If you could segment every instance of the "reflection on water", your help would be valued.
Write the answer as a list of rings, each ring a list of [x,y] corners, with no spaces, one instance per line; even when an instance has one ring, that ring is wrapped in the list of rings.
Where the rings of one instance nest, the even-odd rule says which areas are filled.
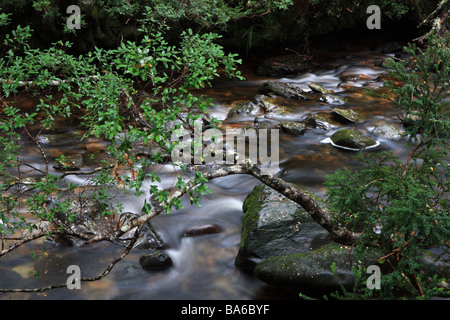
[[[280,299],[295,298],[298,293],[269,286],[249,274],[234,267],[234,260],[239,249],[242,223],[242,204],[246,196],[259,181],[249,176],[229,176],[212,181],[209,185],[212,192],[201,201],[202,207],[191,206],[185,201],[185,210],[159,215],[151,223],[169,245],[168,253],[173,261],[173,267],[160,271],[143,270],[137,262],[142,251],[134,250],[123,261],[119,262],[105,279],[95,282],[83,282],[81,290],[58,289],[40,293],[1,294],[0,299],[202,299]],[[398,122],[396,109],[389,102],[365,95],[364,88],[383,86],[381,76],[385,70],[379,66],[384,57],[371,53],[362,53],[322,62],[321,67],[293,78],[285,78],[276,80],[293,83],[308,91],[308,83],[315,82],[347,99],[347,105],[360,114],[366,121],[356,125],[369,131],[378,124]],[[54,283],[64,283],[68,276],[66,272],[68,266],[74,264],[80,266],[83,277],[97,275],[124,249],[108,243],[100,243],[87,248],[53,247],[46,243],[47,256],[42,254],[42,242],[25,245],[12,254],[1,258],[0,271],[0,287],[37,287]],[[352,157],[355,153],[337,148],[320,142],[332,134],[333,130],[326,132],[314,128],[302,136],[280,135],[280,157],[281,177],[308,188],[322,196],[325,191],[322,185],[325,175],[343,167],[351,168],[358,165]],[[251,74],[251,81],[240,82],[232,81],[220,81],[215,83],[212,89],[203,90],[203,94],[212,98],[216,104],[211,110],[211,115],[224,120],[232,103],[238,100],[252,100],[257,93],[257,88],[265,79]],[[329,110],[329,104],[308,101],[288,101],[292,112],[289,116],[299,120],[308,113]],[[389,140],[378,137],[379,147],[364,152],[377,152],[381,150],[391,150],[405,157],[404,141]],[[197,237],[183,237],[187,229],[211,224],[220,227],[221,232]],[[63,150],[87,151],[66,138],[56,141],[51,150],[53,158],[59,156]],[[144,200],[144,196],[137,199],[129,196],[117,199],[123,203],[126,211],[139,212]],[[160,187],[170,186],[175,180],[175,172],[170,168],[161,168],[163,180]],[[33,251],[40,254],[35,261],[29,254]],[[30,160],[37,156],[35,151],[30,153]],[[223,128],[236,125],[224,123]],[[39,277],[34,276],[33,271],[39,271]]]

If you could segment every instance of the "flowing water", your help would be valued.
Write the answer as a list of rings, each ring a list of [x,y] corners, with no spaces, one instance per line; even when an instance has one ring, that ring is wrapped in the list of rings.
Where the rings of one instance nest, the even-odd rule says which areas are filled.
[[[118,263],[107,277],[99,281],[81,283],[81,290],[62,288],[40,293],[11,293],[0,294],[0,299],[281,299],[296,298],[297,292],[283,288],[276,288],[263,283],[251,274],[234,267],[234,260],[239,249],[242,225],[242,205],[246,196],[259,182],[251,176],[238,175],[214,179],[209,185],[212,193],[202,199],[200,208],[185,201],[185,210],[159,215],[152,220],[153,226],[169,246],[168,253],[174,262],[170,269],[155,271],[143,270],[137,261],[143,251],[134,250],[122,261]],[[249,71],[244,72],[248,81],[218,81],[202,93],[214,100],[215,105],[210,111],[211,115],[223,121],[234,102],[242,100],[251,100],[258,94],[257,88],[264,80],[274,80],[290,82],[308,91],[308,84],[314,82],[334,91],[347,100],[345,107],[350,107],[365,119],[363,123],[354,125],[370,132],[376,125],[383,123],[398,124],[397,109],[388,101],[368,96],[364,91],[368,87],[383,87],[382,75],[386,72],[379,64],[387,56],[369,51],[358,51],[350,53],[338,54],[324,60],[312,71],[295,77],[278,79],[258,76]],[[69,265],[79,265],[82,277],[95,276],[116,256],[122,252],[123,248],[107,243],[99,243],[89,247],[77,248],[47,245],[48,257],[42,257],[42,242],[25,245],[0,259],[0,287],[37,287],[55,283],[65,283],[69,275],[66,271]],[[354,168],[359,165],[353,157],[355,153],[334,147],[325,141],[337,128],[327,131],[312,128],[301,137],[280,133],[280,176],[286,180],[308,188],[319,195],[323,195],[325,175],[343,167]],[[313,101],[287,101],[286,105],[289,110],[285,117],[291,120],[299,120],[308,114],[331,109],[329,104]],[[403,157],[408,156],[404,140],[390,140],[377,137],[380,146],[363,152],[377,152],[381,150],[391,150]],[[65,137],[55,143],[50,151],[54,157],[67,150],[86,152],[83,146]],[[206,225],[216,225],[222,232],[194,237],[184,237],[185,230]],[[119,199],[124,205],[126,211],[139,212],[145,198],[124,197]],[[170,186],[175,180],[176,174],[171,166],[160,168],[163,187]],[[222,129],[253,125],[253,119],[240,118],[236,121],[224,121]],[[36,260],[31,257],[33,250],[41,257]],[[35,277],[34,271],[39,271],[39,276]],[[339,128],[354,126],[350,124]]]

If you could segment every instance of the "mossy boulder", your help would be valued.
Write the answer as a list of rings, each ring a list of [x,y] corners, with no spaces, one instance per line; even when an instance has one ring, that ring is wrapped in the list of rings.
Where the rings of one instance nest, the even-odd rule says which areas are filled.
[[[336,243],[330,243],[318,249],[301,253],[276,256],[266,259],[257,264],[254,270],[255,275],[261,280],[272,285],[291,286],[301,288],[315,289],[327,291],[334,291],[340,288],[337,278],[347,290],[353,287],[355,279],[351,265],[350,247],[343,246]],[[334,262],[336,266],[336,275],[333,274],[331,266]]]
[[[359,131],[354,129],[340,129],[333,134],[330,138],[331,141],[334,146],[346,149],[353,150],[360,150],[376,146],[377,142],[373,139],[365,135]]]
[[[252,190],[244,201],[243,208],[244,213],[241,245],[235,262],[238,267],[251,270],[261,261],[270,257],[286,254],[305,252],[321,246],[326,243],[330,242],[329,237],[329,233],[309,216],[302,207],[269,187],[264,185],[259,185]],[[321,205],[326,205],[322,201]]]

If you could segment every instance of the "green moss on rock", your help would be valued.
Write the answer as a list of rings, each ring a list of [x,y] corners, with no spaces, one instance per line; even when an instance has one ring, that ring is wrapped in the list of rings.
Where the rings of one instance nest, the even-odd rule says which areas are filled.
[[[256,276],[263,281],[275,285],[279,285],[323,289],[329,289],[334,290],[339,288],[339,283],[331,270],[331,265],[335,262],[337,275],[341,283],[347,288],[351,288],[354,283],[354,275],[351,268],[350,253],[350,248],[335,243],[331,243],[316,250],[302,253],[277,256],[269,258],[257,264],[254,271]]]
[[[357,150],[363,149],[377,145],[377,142],[371,138],[366,136],[362,133],[356,130],[352,129],[342,129],[335,132],[330,138],[332,142],[335,146],[340,147]]]

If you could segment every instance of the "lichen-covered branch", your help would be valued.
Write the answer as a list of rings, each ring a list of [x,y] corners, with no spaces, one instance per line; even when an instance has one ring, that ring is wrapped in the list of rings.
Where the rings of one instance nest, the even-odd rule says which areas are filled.
[[[303,207],[310,215],[313,219],[331,233],[335,241],[347,245],[351,245],[358,239],[360,235],[347,229],[334,220],[327,210],[319,206],[319,205],[312,195],[304,190],[296,188],[289,183],[279,178],[272,175],[263,175],[259,167],[248,160],[245,164],[238,164],[217,169],[204,173],[204,177],[209,180],[234,174],[246,174],[251,175],[296,203]],[[114,234],[114,238],[119,237],[136,226],[142,225],[163,211],[162,206],[154,206],[150,212],[137,218],[132,220],[121,228]],[[172,189],[167,202],[168,203],[184,195],[189,190],[195,187],[197,181],[193,179],[186,184],[185,189]]]

